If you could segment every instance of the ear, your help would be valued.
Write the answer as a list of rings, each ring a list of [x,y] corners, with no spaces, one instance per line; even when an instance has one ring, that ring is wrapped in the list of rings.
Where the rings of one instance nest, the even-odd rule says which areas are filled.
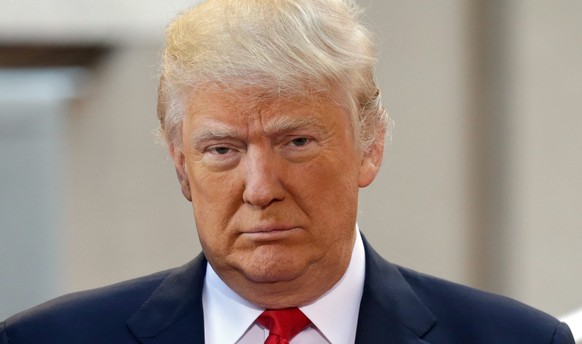
[[[191,202],[192,200],[191,193],[188,176],[185,165],[185,157],[181,150],[173,144],[170,144],[169,148],[169,152],[174,162],[176,172],[181,188],[183,194],[186,199]]]
[[[359,187],[366,187],[372,183],[376,176],[380,168],[383,156],[384,146],[383,140],[378,140],[374,142],[367,152],[364,152],[360,166],[359,180]]]

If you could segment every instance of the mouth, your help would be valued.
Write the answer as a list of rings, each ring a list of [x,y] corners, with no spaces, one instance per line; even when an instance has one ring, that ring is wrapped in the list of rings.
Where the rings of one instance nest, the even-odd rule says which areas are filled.
[[[272,226],[261,226],[249,229],[242,232],[242,235],[250,238],[255,241],[275,241],[285,239],[294,234],[301,229],[298,227],[282,225],[274,225]]]

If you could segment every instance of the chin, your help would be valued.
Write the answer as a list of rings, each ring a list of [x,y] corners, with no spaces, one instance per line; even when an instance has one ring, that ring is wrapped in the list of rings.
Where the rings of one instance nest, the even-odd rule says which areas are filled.
[[[298,259],[286,254],[276,256],[272,255],[257,257],[250,262],[238,266],[247,279],[255,283],[267,283],[290,282],[299,278],[305,274],[309,269],[309,261],[305,259]]]
[[[302,275],[294,273],[279,273],[277,274],[263,275],[255,274],[248,274],[247,277],[255,283],[268,284],[273,284],[291,282],[297,279]]]
[[[301,277],[307,269],[305,268],[295,268],[288,265],[284,266],[274,266],[270,264],[265,266],[242,269],[243,273],[248,280],[257,283],[280,283],[293,281]]]

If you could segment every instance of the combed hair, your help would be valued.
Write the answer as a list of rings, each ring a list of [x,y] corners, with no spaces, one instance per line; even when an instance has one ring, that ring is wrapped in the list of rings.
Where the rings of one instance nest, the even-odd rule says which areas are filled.
[[[376,60],[375,46],[368,31],[360,22],[360,9],[350,0],[208,0],[181,14],[168,26],[165,49],[163,53],[158,98],[158,115],[160,122],[160,133],[168,144],[181,147],[182,122],[188,106],[188,96],[205,86],[218,84],[228,91],[247,89],[260,90],[261,98],[248,101],[264,101],[272,97],[307,97],[340,91],[352,116],[352,125],[363,150],[368,151],[373,143],[383,142],[388,120],[373,73]]]

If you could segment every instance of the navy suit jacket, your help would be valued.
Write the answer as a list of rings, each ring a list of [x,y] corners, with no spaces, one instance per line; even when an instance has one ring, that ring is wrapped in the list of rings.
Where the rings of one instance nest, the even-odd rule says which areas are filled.
[[[366,256],[366,276],[358,323],[356,344],[405,344],[457,344],[573,344],[574,340],[568,327],[553,317],[511,299],[479,291],[415,272],[392,264],[384,260],[364,241]],[[206,267],[206,260],[202,254],[182,267],[110,286],[61,297],[14,316],[0,324],[0,344],[49,343],[67,344],[72,343],[90,344],[95,343],[187,343],[204,344],[204,332],[202,302],[202,290]]]

